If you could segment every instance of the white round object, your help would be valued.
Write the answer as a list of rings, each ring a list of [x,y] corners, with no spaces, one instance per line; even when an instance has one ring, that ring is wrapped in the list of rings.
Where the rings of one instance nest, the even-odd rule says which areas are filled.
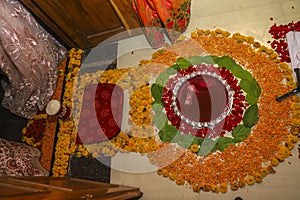
[[[46,109],[46,113],[49,115],[54,115],[58,113],[60,109],[61,105],[59,101],[57,100],[51,100],[47,105]]]

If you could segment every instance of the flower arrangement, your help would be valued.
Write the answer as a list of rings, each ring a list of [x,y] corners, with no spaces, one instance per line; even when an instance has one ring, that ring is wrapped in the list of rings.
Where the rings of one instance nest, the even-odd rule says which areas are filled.
[[[298,97],[294,96],[279,103],[275,101],[276,97],[287,92],[296,87],[289,65],[281,61],[275,51],[255,41],[253,37],[246,36],[217,29],[213,31],[207,30],[197,30],[191,34],[191,39],[183,40],[176,44],[166,47],[155,52],[150,60],[141,60],[139,67],[101,71],[91,74],[78,75],[81,56],[82,51],[71,50],[63,102],[74,109],[74,119],[64,120],[59,120],[59,129],[53,169],[53,176],[64,176],[67,172],[68,162],[70,155],[83,156],[113,156],[118,152],[135,152],[147,155],[151,163],[158,166],[158,174],[173,180],[179,185],[186,185],[196,192],[204,191],[221,192],[227,192],[229,187],[233,190],[262,182],[264,177],[271,173],[275,173],[274,167],[289,157],[294,146],[298,139],[300,124],[299,101]],[[233,90],[233,98],[231,114],[236,111],[239,118],[227,124],[222,136],[226,136],[226,132],[230,132],[232,136],[212,151],[201,154],[207,143],[199,143],[200,139],[211,143],[214,138],[207,137],[206,127],[199,127],[196,133],[191,129],[180,136],[176,142],[172,139],[163,136],[158,130],[167,130],[165,134],[184,132],[178,124],[176,118],[172,114],[171,100],[174,86],[172,81],[168,82],[178,71],[181,76],[197,71],[197,67],[205,71],[217,70],[220,75]],[[100,83],[109,83],[116,84],[129,93],[129,103],[131,108],[129,112],[129,128],[121,131],[118,135],[107,141],[90,144],[78,144],[76,131],[80,118],[81,105],[85,86]],[[157,77],[155,83],[151,83],[151,77]],[[179,75],[172,80],[181,81]],[[167,158],[175,158],[171,163]],[[159,124],[162,119],[167,123]],[[163,113],[162,109],[170,109]],[[216,64],[220,67],[211,66]]]
[[[39,114],[35,116],[34,117],[34,118],[28,121],[27,126],[22,129],[23,136],[22,140],[26,143],[34,147],[35,147],[39,148],[42,144],[42,141],[43,139],[46,126],[45,125],[45,120],[47,117],[47,115],[45,114]]]
[[[194,56],[187,60],[186,59],[184,64],[180,64],[180,59],[178,59],[176,64],[169,68],[158,76],[157,82],[152,85],[152,94],[155,100],[152,106],[155,113],[154,123],[160,130],[159,134],[160,138],[163,142],[175,142],[186,147],[193,144],[193,152],[197,152],[195,146],[197,143],[199,146],[204,142],[203,138],[210,138],[214,139],[221,136],[218,140],[210,140],[211,143],[217,143],[216,148],[212,148],[212,151],[223,150],[230,144],[238,143],[249,136],[252,127],[256,124],[258,117],[258,109],[257,102],[261,92],[261,89],[256,81],[249,72],[243,69],[227,57],[223,57],[219,58],[215,57],[204,57]],[[186,82],[189,88],[191,83],[202,86],[199,89],[202,94],[200,103],[196,102],[195,105],[188,105],[188,109],[192,112],[196,111],[196,117],[201,116],[199,112],[204,110],[204,120],[200,118],[203,122],[194,121],[182,116],[181,112],[178,108],[179,106],[184,107],[185,101],[174,95],[174,91],[181,87],[183,91],[188,89],[180,82]],[[211,102],[217,105],[228,104],[223,107],[218,106],[219,111],[211,112],[210,108],[213,106]],[[206,62],[214,62],[219,63],[223,68],[218,68],[211,64],[210,65],[202,64]],[[168,79],[164,73],[178,73],[173,77]],[[164,105],[166,114],[162,113],[161,105]],[[179,67],[178,71],[174,70],[169,71],[174,67]],[[202,108],[197,109],[195,106],[202,104]],[[234,137],[224,137],[226,133]],[[167,118],[172,125],[165,123]],[[169,80],[165,85],[163,80]],[[240,81],[233,76],[240,77]],[[227,69],[222,66],[226,63]],[[181,141],[194,141],[187,143]],[[177,105],[180,100],[182,105]],[[161,75],[165,78],[160,80]],[[214,88],[209,91],[208,87]],[[248,107],[245,113],[244,112],[246,107]],[[243,92],[248,94],[244,96]],[[234,76],[230,71],[234,72]],[[243,120],[243,124],[239,123]],[[204,74],[205,80],[202,77]],[[205,152],[200,152],[201,155]]]
[[[132,126],[127,130],[123,130],[115,137],[108,141],[90,144],[79,144],[76,153],[77,156],[90,156],[97,157],[105,155],[108,156],[114,156],[117,151],[146,153],[157,149],[157,144],[155,138],[153,135],[153,127],[151,124],[151,106],[152,98],[149,85],[150,77],[145,71],[149,71],[149,68],[143,66],[140,68],[114,69],[111,70],[101,71],[91,74],[85,74],[80,76],[76,81],[77,89],[75,92],[74,97],[78,100],[75,104],[75,123],[77,128],[80,117],[80,107],[83,97],[84,88],[88,85],[102,83],[116,84],[125,90],[128,90],[130,96],[129,103],[132,108],[129,112],[131,118],[128,123]]]
[[[238,33],[233,34],[219,29],[214,31],[204,30],[197,30],[191,34],[191,40],[182,41],[178,44],[172,45],[153,53],[151,60],[142,60],[138,68],[117,69],[102,71],[92,74],[84,74],[77,83],[79,90],[75,93],[78,104],[74,106],[79,110],[85,84],[110,83],[116,84],[129,92],[131,110],[129,112],[130,117],[129,122],[130,126],[129,130],[123,130],[115,137],[110,140],[97,144],[91,144],[79,145],[76,152],[77,156],[92,156],[107,155],[114,156],[116,151],[146,153],[152,163],[159,166],[158,174],[171,179],[180,185],[186,184],[196,192],[200,191],[227,192],[229,187],[233,190],[262,182],[263,178],[270,173],[275,173],[274,167],[288,157],[296,142],[300,123],[298,110],[298,98],[295,96],[280,103],[275,102],[275,98],[295,87],[295,83],[288,65],[278,59],[276,52],[255,41],[253,37],[245,36]],[[161,77],[167,86],[171,75],[164,72],[171,68],[180,67],[180,57],[192,63],[209,69],[211,63],[206,63],[202,53],[209,55],[210,59],[215,58],[214,62],[222,66],[217,70],[223,78],[235,82],[230,85],[237,90],[235,96],[239,98],[236,102],[238,113],[243,113],[244,119],[248,109],[252,107],[250,120],[251,128],[241,128],[240,119],[234,123],[229,124],[227,131],[234,130],[233,138],[236,142],[225,142],[222,148],[215,149],[214,153],[209,151],[202,155],[198,153],[205,145],[200,145],[189,139],[189,145],[184,145],[184,139],[178,141],[179,146],[169,144],[173,140],[166,140],[155,133],[153,125],[159,126],[156,122],[162,121],[157,116],[156,109],[162,104],[158,101],[160,97],[164,97],[168,108],[169,95],[166,88],[158,88],[161,93],[158,98],[155,94],[153,83],[150,87],[150,77]],[[165,116],[175,128],[167,129],[171,131],[177,129],[169,110]],[[225,67],[233,64],[245,71],[236,72]],[[205,139],[205,135],[189,134],[185,134],[194,137]],[[167,157],[179,158],[170,163],[166,162]],[[256,86],[254,90],[249,90],[249,84],[252,86]],[[194,70],[187,68],[180,71],[184,74],[187,70]],[[246,84],[243,79],[254,81]],[[192,61],[199,58],[201,62]],[[173,87],[169,82],[169,90]],[[270,124],[275,125],[270,130]],[[239,93],[241,88],[244,93]],[[284,80],[286,84],[280,84]],[[75,121],[80,119],[75,117]],[[225,63],[224,58],[228,59]]]
[[[197,30],[191,34],[193,40],[197,41],[207,54],[214,56],[221,57],[225,55],[230,57],[237,63],[250,72],[257,81],[262,91],[257,103],[259,111],[259,120],[256,125],[252,128],[251,134],[240,143],[235,145],[229,144],[223,151],[219,151],[200,157],[193,152],[199,151],[199,145],[193,143],[190,147],[190,151],[186,151],[176,160],[170,164],[159,169],[158,174],[169,178],[179,184],[188,184],[196,192],[204,191],[221,192],[227,192],[229,186],[233,191],[248,185],[262,182],[263,177],[270,173],[275,173],[273,166],[277,166],[281,161],[290,156],[290,151],[298,140],[297,136],[298,132],[289,132],[289,127],[299,127],[298,115],[294,113],[296,105],[298,105],[298,98],[294,97],[282,103],[275,102],[276,97],[286,92],[295,87],[295,83],[291,75],[291,71],[288,65],[280,61],[273,50],[259,44],[251,37],[244,36],[237,34],[232,35],[225,31],[220,30],[210,31]],[[152,58],[152,62],[168,63],[171,67],[178,57],[174,52],[185,52],[185,56],[188,58],[196,55],[193,48],[190,51],[190,41],[173,46],[171,51],[167,50],[158,51]],[[158,165],[165,160],[156,156],[152,160]],[[282,80],[286,81],[286,85],[280,84]],[[292,110],[292,118],[289,110]],[[270,129],[271,126],[275,128]]]
[[[55,156],[53,165],[52,170],[53,176],[63,176],[67,174],[68,163],[71,155],[75,152],[76,146],[76,142],[75,144],[77,134],[74,127],[74,121],[73,117],[66,119],[58,119],[59,130],[57,134],[57,140],[55,148]],[[63,95],[62,104],[70,108],[74,107],[73,106],[73,85],[79,71],[79,67],[81,63],[81,60],[83,51],[80,49],[77,50],[74,48],[69,51],[69,60],[67,68],[68,72],[65,78],[65,86]]]
[[[55,118],[49,116],[44,112],[46,111],[42,111],[36,115],[33,119],[29,120],[26,126],[22,129],[23,137],[23,141],[31,146],[36,147],[40,149],[42,153],[40,160],[41,165],[47,170],[50,171],[52,161],[52,157],[54,146],[54,141],[56,133],[57,122]],[[62,94],[63,85],[65,73],[67,58],[65,58],[58,66],[58,77],[55,91],[51,99],[60,99]]]
[[[269,32],[274,40],[271,43],[271,47],[277,52],[279,56],[281,61],[289,63],[291,61],[290,58],[288,50],[288,46],[286,40],[286,34],[290,31],[300,31],[300,21],[296,22],[291,22],[287,24],[285,24],[277,25],[276,23],[270,27]]]

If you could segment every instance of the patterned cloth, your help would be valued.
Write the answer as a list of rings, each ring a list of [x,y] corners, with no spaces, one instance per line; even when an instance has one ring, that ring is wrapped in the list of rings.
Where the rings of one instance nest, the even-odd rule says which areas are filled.
[[[180,34],[184,32],[189,24],[190,14],[191,0],[133,0],[133,6],[141,22],[145,28],[145,34],[150,44],[154,48],[158,48],[162,47],[165,43],[164,37],[164,33],[166,33],[172,43],[174,43]]]
[[[66,56],[67,50],[39,24],[29,11],[26,10],[19,1],[13,0],[0,0],[0,72],[4,74],[8,79],[1,79],[1,85],[5,92],[4,97],[1,103],[3,107],[8,109],[13,113],[24,118],[31,119],[40,111],[44,109],[54,92],[56,87],[57,77],[57,66]]]
[[[122,88],[116,85],[107,83],[100,83],[86,86],[84,93],[79,122],[78,129],[77,144],[84,144],[95,143],[107,140],[112,138],[120,132],[122,123],[122,118],[124,95]]]
[[[0,137],[0,176],[48,176],[49,174],[41,165],[39,162],[40,152],[38,149],[29,146],[25,144],[5,140]]]

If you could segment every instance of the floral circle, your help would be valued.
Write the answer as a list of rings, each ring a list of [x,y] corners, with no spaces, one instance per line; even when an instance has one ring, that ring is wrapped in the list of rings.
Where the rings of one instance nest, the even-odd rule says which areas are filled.
[[[237,190],[246,186],[261,183],[263,178],[271,173],[276,173],[272,166],[276,166],[286,158],[290,156],[294,143],[298,141],[297,137],[300,121],[295,110],[300,108],[299,99],[295,96],[279,103],[275,101],[276,97],[283,94],[297,86],[291,76],[291,71],[288,65],[282,62],[275,56],[275,52],[255,41],[253,37],[242,35],[238,33],[231,33],[217,29],[213,31],[207,30],[197,30],[191,34],[192,41],[188,40],[156,52],[150,61],[168,65],[172,68],[178,68],[179,63],[199,64],[195,60],[205,60],[207,64],[216,63],[229,70],[238,80],[246,101],[249,104],[244,112],[242,123],[236,126],[231,133],[235,141],[243,141],[238,144],[232,143],[231,139],[224,137],[220,137],[222,143],[216,142],[216,146],[221,147],[219,152],[206,151],[206,156],[198,153],[204,151],[206,145],[200,145],[197,141],[202,140],[195,137],[191,144],[178,143],[180,138],[183,142],[189,134],[178,134],[176,127],[166,123],[161,126],[158,119],[163,119],[162,104],[159,108],[160,103],[157,94],[157,88],[151,91],[154,99],[153,108],[155,114],[161,116],[154,119],[155,126],[160,128],[160,138],[162,142],[177,142],[180,146],[188,148],[179,158],[167,166],[163,166],[158,170],[158,174],[173,180],[179,185],[187,185],[196,192],[204,191],[220,192],[224,193],[228,191],[228,187],[232,190]],[[166,156],[170,156],[170,151],[165,151],[163,156],[150,157],[158,165],[164,162]],[[163,91],[159,84],[166,85],[160,78],[166,75],[160,75],[154,86]],[[201,138],[206,144],[215,143],[207,138]],[[212,55],[210,59],[198,57],[203,54]],[[186,61],[178,60],[178,55],[183,55]],[[248,71],[242,71],[235,65],[240,65]],[[178,148],[173,148],[173,153],[178,152]],[[236,64],[228,63],[231,58]],[[199,48],[190,48],[195,47],[198,42]],[[220,62],[219,58],[225,59]]]
[[[158,174],[173,180],[179,185],[185,185],[197,192],[203,191],[222,192],[228,192],[228,187],[233,190],[262,182],[263,177],[275,172],[273,168],[290,155],[294,145],[298,140],[296,136],[299,132],[300,120],[298,99],[293,97],[279,103],[275,101],[276,96],[286,93],[295,86],[289,66],[274,57],[274,52],[262,46],[251,37],[241,35],[237,33],[233,34],[221,30],[209,31],[198,30],[192,33],[192,39],[201,45],[207,54],[212,56],[196,56],[203,55],[200,50],[195,53],[195,48],[191,48],[191,43],[183,41],[177,45],[172,45],[153,54],[152,59],[148,61],[142,60],[140,66],[135,68],[109,70],[85,76],[86,84],[95,83],[99,80],[103,83],[114,83],[129,91],[130,99],[129,103],[132,108],[129,112],[131,125],[130,130],[122,131],[108,142],[87,146],[87,149],[97,149],[92,155],[106,154],[111,156],[115,155],[115,149],[111,147],[111,143],[121,151],[147,153],[150,162],[158,166]],[[193,65],[198,65],[202,63],[206,65],[215,64],[219,65],[220,69],[232,74],[238,81],[237,87],[241,87],[242,92],[233,96],[243,102],[246,107],[243,111],[243,119],[231,132],[232,137],[219,137],[219,139],[198,137],[191,134],[183,134],[168,120],[162,98],[164,88],[168,81],[170,76],[174,75],[180,70],[184,70]],[[221,150],[214,153],[210,150],[206,152],[205,147],[211,142]],[[88,151],[79,144],[77,154],[83,156],[89,155]],[[158,139],[153,134],[152,122],[160,131]],[[65,165],[52,169],[57,173],[64,174]],[[166,163],[167,158],[175,154],[180,156],[171,163]],[[176,145],[168,145],[169,142],[175,142],[185,148],[181,148]],[[153,84],[152,75],[157,78]],[[59,146],[67,146],[62,142]],[[178,55],[187,59],[180,59]],[[283,79],[287,84],[282,84]],[[152,152],[158,152],[155,156]],[[172,66],[166,68],[161,66]],[[71,126],[66,124],[65,128]],[[148,72],[152,76],[147,76]],[[66,128],[65,133],[69,132]]]
[[[214,67],[207,67],[204,65],[198,65],[196,66],[191,66],[185,70],[180,70],[174,78],[169,80],[169,81],[165,87],[162,99],[165,99],[164,104],[170,109],[166,109],[168,118],[172,123],[172,119],[174,112],[178,119],[177,121],[183,120],[186,125],[192,126],[192,128],[205,128],[212,127],[222,121],[228,114],[231,110],[233,102],[232,101],[232,95],[231,88],[223,78],[217,74],[217,70],[214,71]],[[215,90],[219,95],[216,103],[225,104],[220,106],[216,112],[212,112],[210,103],[213,103],[215,99],[212,98],[212,94]],[[204,109],[209,117],[203,115],[199,115]],[[195,109],[195,106],[202,107],[193,111],[191,110]],[[184,106],[189,110],[188,112],[183,109]],[[184,125],[183,132],[186,128]],[[209,109],[205,109],[205,107],[209,107]],[[179,129],[179,124],[176,124]],[[194,94],[199,94],[198,96]]]
[[[214,151],[218,150],[222,151],[231,144],[239,143],[245,139],[250,135],[251,129],[256,123],[258,118],[258,111],[257,102],[260,96],[261,90],[257,82],[248,71],[244,70],[241,66],[237,65],[232,59],[227,56],[223,57],[208,56],[204,57],[198,56],[194,56],[186,59],[181,58],[177,59],[176,64],[161,73],[157,78],[151,89],[152,95],[155,100],[152,106],[156,115],[154,119],[155,124],[160,131],[159,136],[163,142],[169,142],[181,144],[181,140],[177,139],[178,137],[186,141],[183,146],[188,149],[193,145],[204,146],[203,138],[211,139],[209,145],[213,147],[208,151],[204,152],[194,151],[202,156]],[[226,105],[221,113],[213,119],[206,121],[193,121],[184,116],[179,109],[177,94],[179,89],[184,82],[193,78],[201,76],[202,75],[208,75],[209,79],[205,81],[202,79],[195,84],[202,84],[202,88],[212,84],[217,80],[223,85],[224,95]],[[189,110],[197,110],[192,112],[201,112],[201,109],[195,109],[194,105]],[[163,109],[157,109],[158,105],[162,105]],[[211,64],[206,63],[209,58]],[[212,94],[207,92],[206,97]],[[199,98],[196,103],[200,104]],[[250,95],[255,98],[249,98]],[[207,98],[211,101],[211,97]],[[216,103],[220,103],[219,99]],[[210,78],[214,77],[216,80]],[[247,100],[245,96],[248,96]]]

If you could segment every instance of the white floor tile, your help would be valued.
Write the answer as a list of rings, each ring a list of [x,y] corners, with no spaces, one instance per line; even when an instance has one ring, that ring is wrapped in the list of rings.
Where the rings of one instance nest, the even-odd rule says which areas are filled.
[[[285,17],[287,22],[291,22],[292,21],[296,22],[300,20],[300,0],[295,0],[293,1],[288,1],[281,3],[284,14]]]
[[[219,14],[209,16],[205,16],[197,18],[192,18],[189,26],[186,32],[187,34],[197,29],[214,29],[219,28],[230,31],[231,33],[238,32],[242,34],[250,36],[254,36],[257,41],[264,43],[271,39],[268,35],[268,31],[271,25],[273,25],[275,20],[279,23],[284,23],[286,20],[280,3],[272,4],[273,5],[252,8],[240,10]],[[270,19],[273,18],[273,21]]]
[[[252,8],[265,6],[269,6],[275,4],[277,4],[281,1],[277,0],[250,0],[252,1],[246,0],[228,0],[224,1],[220,0],[193,0],[192,3],[192,17],[200,17],[207,16],[224,13]]]
[[[278,0],[281,2],[286,2],[293,1],[295,0]]]
[[[175,200],[179,199],[182,200],[186,199],[191,200],[196,200],[200,199],[200,193],[195,193],[190,189],[184,187],[186,186],[178,186],[175,182],[161,176],[160,176],[155,172],[130,174],[122,172],[115,170],[111,170],[111,183],[127,185],[128,186],[139,187],[142,192],[143,192],[143,196],[141,200]]]
[[[152,54],[155,50],[151,48],[151,47],[147,41],[146,37],[143,35],[138,35],[138,36],[127,38],[129,39],[121,40],[118,44],[118,55],[117,64],[118,68],[123,68],[139,66],[138,65],[141,59],[150,59]]]

